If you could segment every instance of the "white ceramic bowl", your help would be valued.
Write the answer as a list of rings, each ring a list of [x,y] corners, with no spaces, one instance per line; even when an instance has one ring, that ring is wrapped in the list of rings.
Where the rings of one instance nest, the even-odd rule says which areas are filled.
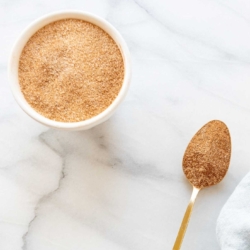
[[[83,130],[88,129],[101,123],[108,119],[112,115],[124,98],[127,92],[130,83],[131,71],[130,54],[127,46],[124,40],[117,30],[109,23],[105,20],[95,15],[85,12],[69,10],[71,11],[61,11],[52,13],[44,16],[31,23],[22,33],[17,40],[12,50],[8,66],[8,74],[13,94],[17,102],[24,111],[31,117],[37,121],[47,126],[54,128],[68,130]],[[67,18],[72,18],[84,20],[97,25],[109,34],[117,44],[123,57],[124,65],[124,82],[118,95],[111,105],[108,108],[98,115],[90,119],[78,122],[72,122],[68,123],[51,120],[41,115],[30,106],[24,97],[21,91],[18,78],[18,68],[20,55],[25,45],[31,36],[42,27],[52,22]]]

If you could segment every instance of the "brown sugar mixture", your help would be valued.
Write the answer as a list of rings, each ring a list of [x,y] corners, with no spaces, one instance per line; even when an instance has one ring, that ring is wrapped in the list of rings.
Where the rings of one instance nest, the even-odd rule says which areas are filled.
[[[225,124],[220,121],[215,120],[208,123],[200,129],[192,139],[187,148],[183,160],[183,170],[185,174],[189,180],[194,186],[198,188],[202,188],[214,185],[221,181],[225,175],[228,169],[230,160],[231,152],[231,141],[229,131]]]
[[[25,98],[32,107],[42,115],[50,119],[63,122],[75,122],[85,120],[97,115],[103,111],[114,101],[120,90],[123,82],[124,74],[124,62],[120,50],[112,38],[104,31],[96,25],[77,19],[64,19],[47,25],[39,30],[29,39],[22,52],[19,63],[19,80],[22,92]]]

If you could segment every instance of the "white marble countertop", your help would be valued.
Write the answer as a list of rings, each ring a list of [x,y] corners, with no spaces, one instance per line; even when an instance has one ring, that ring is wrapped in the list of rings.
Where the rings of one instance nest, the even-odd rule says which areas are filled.
[[[233,148],[230,169],[223,182],[216,186],[203,190],[198,197],[183,245],[183,250],[220,250],[215,234],[216,220],[223,205],[237,184],[250,168],[250,1],[216,0],[207,1],[203,0],[90,0],[45,0],[24,1],[0,0],[0,79],[0,204],[0,250],[7,250],[141,250],[164,250],[172,248],[178,229],[191,194],[191,187],[184,177],[181,164],[184,151],[193,134],[203,125],[211,119],[220,119],[227,124],[231,132]],[[27,116],[18,106],[14,100],[10,91],[7,78],[7,62],[11,47],[19,34],[30,22],[44,14],[54,11],[68,8],[93,12],[105,18],[119,30],[127,42],[132,55],[133,73],[131,88],[125,101],[113,117],[105,123],[91,130],[79,132],[68,132],[52,130],[37,123]]]

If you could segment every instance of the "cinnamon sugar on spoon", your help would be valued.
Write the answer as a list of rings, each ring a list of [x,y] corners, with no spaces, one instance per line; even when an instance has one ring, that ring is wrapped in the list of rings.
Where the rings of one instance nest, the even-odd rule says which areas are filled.
[[[208,123],[201,128],[195,135],[190,142],[187,148],[183,158],[183,170],[187,178],[195,187],[200,189],[206,187],[217,184],[223,179],[227,172],[229,165],[231,154],[231,140],[229,131],[226,125],[222,122],[218,120],[213,120]]]
[[[48,24],[39,30],[29,39],[22,52],[19,63],[19,81],[22,92],[28,103],[40,114],[52,120],[63,122],[76,122],[88,119],[97,115],[104,111],[114,101],[120,90],[123,82],[124,74],[124,62],[120,51],[117,45],[111,37],[103,30],[94,24],[77,19],[65,19]]]

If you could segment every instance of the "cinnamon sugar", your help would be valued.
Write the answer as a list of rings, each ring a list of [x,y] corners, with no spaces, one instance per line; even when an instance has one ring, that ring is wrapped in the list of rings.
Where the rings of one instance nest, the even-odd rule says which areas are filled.
[[[91,23],[76,19],[66,19],[51,23],[40,29],[29,39],[22,52],[19,63],[19,80],[21,89],[27,102],[38,112],[42,115],[50,119],[63,122],[75,122],[88,119],[99,114],[107,108],[114,100],[118,94],[122,85],[124,74],[124,65],[122,56],[118,47],[114,41],[107,33],[97,26]]]
[[[209,186],[214,185],[221,181],[225,175],[228,169],[230,160],[231,152],[231,143],[229,131],[225,124],[220,121],[215,120],[208,123],[200,129],[192,139],[187,148],[183,160],[183,170],[185,174],[189,180],[195,187],[199,188],[203,188]]]

